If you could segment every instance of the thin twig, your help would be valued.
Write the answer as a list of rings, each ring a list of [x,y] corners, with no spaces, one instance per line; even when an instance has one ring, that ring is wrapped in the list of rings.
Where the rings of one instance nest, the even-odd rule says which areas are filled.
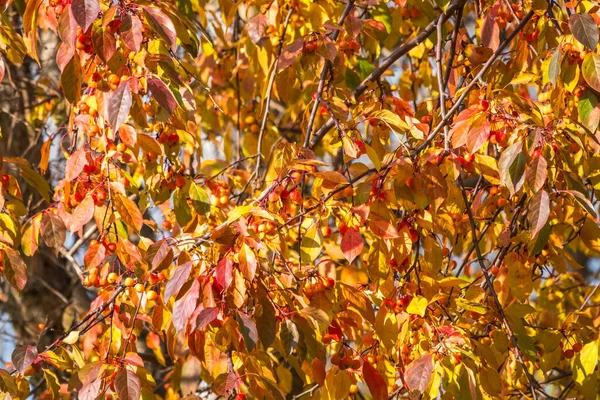
[[[290,8],[285,18],[283,29],[279,44],[277,56],[272,66],[272,70],[269,79],[266,92],[266,97],[264,105],[264,114],[261,123],[257,145],[257,152],[259,155],[256,161],[255,169],[253,174],[252,179],[258,177],[260,169],[262,153],[261,152],[262,143],[270,110],[270,105],[273,87],[277,72],[279,60],[282,52],[286,34],[290,19],[294,11],[293,7]]]
[[[317,91],[317,95],[308,121],[304,143],[304,147],[308,147],[310,141],[313,125],[315,121],[318,109],[318,106],[322,98],[322,95],[325,85],[326,78],[332,66],[332,62],[326,59],[320,76]],[[343,25],[344,20],[349,14],[354,5],[354,0],[349,0],[338,22],[339,26]],[[334,30],[331,36],[332,41],[336,41],[340,33],[340,30]]]
[[[477,259],[484,277],[486,281],[489,293],[492,297],[500,315],[504,326],[514,346],[516,357],[523,369],[527,377],[533,398],[536,400],[537,396],[536,391],[539,387],[539,383],[535,379],[529,372],[527,368],[516,338],[509,323],[501,303],[493,286],[491,274],[485,265],[483,256],[477,242],[477,229],[471,208],[471,204],[467,196],[462,178],[459,174],[459,182],[462,196],[465,204],[466,210],[469,220],[473,242],[475,240],[475,248]]]
[[[424,28],[414,37],[410,40],[402,44],[395,49],[381,62],[379,66],[372,71],[352,92],[353,96],[357,98],[365,92],[370,82],[374,82],[378,80],[398,59],[406,54],[421,43],[434,32],[442,16],[439,16],[428,25]],[[309,147],[314,148],[334,125],[334,121],[330,119],[317,131],[312,139]],[[458,9],[462,9],[467,0],[459,0],[450,4],[446,12],[446,16],[453,13]]]
[[[532,9],[505,40],[500,44],[498,48],[473,79],[458,98],[453,106],[448,112],[445,118],[442,119],[436,127],[429,135],[422,144],[415,148],[412,153],[413,158],[426,148],[437,135],[446,125],[462,105],[462,103],[469,93],[488,70],[502,54],[503,50],[524,27],[527,24],[534,14]]]

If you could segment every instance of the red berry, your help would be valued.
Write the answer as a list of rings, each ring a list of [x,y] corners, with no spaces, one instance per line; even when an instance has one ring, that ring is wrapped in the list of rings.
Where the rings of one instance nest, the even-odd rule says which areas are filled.
[[[574,353],[575,353],[573,349],[568,349],[563,352],[563,356],[568,359],[570,359],[574,357]]]
[[[362,154],[366,153],[366,147],[364,141],[363,141],[359,139],[355,139],[354,141],[355,145],[359,148],[360,153]]]
[[[583,347],[581,343],[575,343],[572,347],[572,348],[575,353],[579,353],[582,349],[582,347]]]
[[[532,153],[532,157],[534,158],[538,158],[542,155],[542,151],[541,149],[537,149]]]
[[[160,134],[157,139],[159,143],[161,143],[163,144],[168,142],[169,140],[169,136],[168,134],[163,132],[163,133]]]
[[[269,193],[268,197],[268,201],[271,203],[277,202],[280,198],[280,196],[277,192],[273,191]]]
[[[293,191],[289,193],[289,197],[292,202],[298,204],[302,203],[302,195],[299,190],[295,189]]]
[[[411,238],[412,243],[416,243],[419,239],[419,236],[417,232],[414,228],[409,228],[409,231]]]
[[[179,143],[179,135],[176,133],[174,132],[170,134],[168,139],[171,144],[175,144]]]
[[[6,184],[9,183],[10,180],[10,176],[7,174],[3,174],[2,177],[2,183]]]
[[[484,111],[488,109],[489,107],[489,102],[487,100],[483,99],[482,101],[481,99],[481,107]]]

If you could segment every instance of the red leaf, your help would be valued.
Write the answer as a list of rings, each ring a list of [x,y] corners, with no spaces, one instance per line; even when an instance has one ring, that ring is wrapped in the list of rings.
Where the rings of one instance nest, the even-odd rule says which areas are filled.
[[[383,239],[393,239],[399,237],[397,229],[392,225],[390,221],[372,212],[371,211],[369,218],[369,227],[373,233]]]
[[[100,10],[99,0],[73,0],[71,4],[71,9],[74,17],[77,22],[82,28],[85,33],[90,26],[96,19]]]
[[[266,28],[268,25],[268,20],[264,14],[258,14],[252,18],[248,21],[247,26],[248,35],[250,39],[255,45],[262,46],[266,38]]]
[[[143,40],[142,33],[142,24],[138,17],[133,15],[127,14],[122,18],[122,23],[120,27],[120,31],[123,42],[130,50],[137,52],[140,50],[142,41]]]
[[[84,167],[87,163],[86,152],[84,148],[80,148],[72,154],[67,161],[65,169],[65,179],[70,182],[80,176],[82,172]]]
[[[126,357],[122,359],[124,362],[128,364],[143,368],[144,367],[144,363],[141,357],[136,353],[127,353]]]
[[[198,316],[196,322],[196,330],[200,330],[204,328],[216,319],[218,315],[219,309],[215,307],[210,308],[206,308],[201,311]]]
[[[364,362],[362,370],[364,379],[374,400],[387,400],[388,396],[387,387],[387,383],[378,371],[368,362]]]
[[[283,49],[281,54],[278,60],[278,70],[280,71],[288,67],[293,64],[296,59],[302,51],[304,44],[304,38],[299,38],[284,48]]]
[[[433,367],[433,359],[431,354],[427,353],[413,362],[406,368],[405,375],[405,381],[410,391],[417,390],[421,393],[423,393],[429,384],[432,377]]]
[[[329,327],[327,333],[332,336],[332,338],[336,341],[341,341],[343,336],[343,332],[340,326],[337,321],[333,321],[331,325]]]
[[[222,286],[224,290],[228,288],[231,283],[233,278],[232,275],[232,271],[233,261],[228,258],[223,258],[218,262],[216,270],[216,281]]]
[[[350,264],[362,251],[364,246],[362,236],[358,230],[354,228],[349,228],[343,236],[341,244],[341,249],[345,257]]]
[[[23,374],[31,365],[38,356],[37,347],[33,346],[21,345],[16,347],[12,353],[11,359],[14,366],[19,373]]]
[[[158,103],[170,113],[171,113],[176,109],[177,105],[176,100],[171,91],[168,87],[161,79],[154,77],[147,79],[148,88]]]
[[[159,36],[165,40],[172,50],[175,50],[176,40],[176,31],[173,23],[169,17],[161,11],[155,8],[147,6],[142,6],[145,17],[151,27]]]
[[[195,279],[189,291],[179,299],[175,301],[173,309],[173,318],[172,316],[173,325],[177,332],[184,328],[189,318],[193,313],[196,308],[198,299],[200,295],[200,283]]]
[[[137,375],[132,371],[126,368],[122,368],[117,374],[115,378],[115,388],[120,400],[138,400],[141,395],[141,386],[140,381]]]
[[[102,263],[106,255],[106,250],[104,245],[100,243],[96,243],[89,246],[84,257],[84,264],[87,270],[96,267]]]
[[[497,21],[497,13],[498,5],[496,5],[488,12],[481,29],[481,39],[484,46],[496,51],[499,45],[500,41],[500,31]]]
[[[88,222],[93,218],[95,205],[92,197],[88,195],[84,199],[75,209],[72,214],[72,218],[70,222],[69,230],[71,233],[75,232],[79,230]]]
[[[190,261],[176,267],[172,277],[166,284],[164,295],[164,301],[167,302],[173,295],[177,293],[189,278],[192,266],[192,262]]]
[[[137,132],[133,126],[126,124],[122,124],[118,131],[120,140],[128,146],[131,147],[135,147],[137,143]]]
[[[76,20],[73,18],[73,14],[69,8],[66,8],[60,16],[58,20],[58,24],[57,29],[59,36],[64,44],[66,44],[70,49],[74,49],[76,44],[77,36],[77,30],[78,28]]]
[[[129,81],[124,81],[115,90],[107,94],[105,98],[105,102],[106,114],[108,121],[114,130],[118,130],[122,124],[126,121],[128,115],[132,104],[132,96]]]
[[[88,383],[84,384],[77,394],[77,398],[80,400],[95,400],[98,396],[100,389],[101,384],[103,380],[99,378],[92,381]]]

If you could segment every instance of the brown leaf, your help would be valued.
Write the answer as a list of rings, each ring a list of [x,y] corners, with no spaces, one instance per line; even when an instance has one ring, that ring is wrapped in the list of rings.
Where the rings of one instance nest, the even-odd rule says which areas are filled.
[[[532,237],[535,237],[539,231],[543,228],[547,221],[549,216],[550,210],[550,201],[548,193],[546,191],[542,190],[535,195],[531,200],[529,207],[529,212],[528,216],[531,226],[531,231]]]
[[[5,254],[4,261],[4,275],[7,281],[17,290],[23,290],[27,281],[27,267],[18,253],[11,248],[5,247],[3,250]]]
[[[45,212],[42,219],[41,226],[41,234],[43,239],[47,246],[53,248],[57,248],[63,245],[65,241],[66,237],[66,228],[64,222],[56,215],[50,212]]]
[[[93,47],[96,52],[101,59],[106,63],[112,58],[116,51],[116,41],[114,37],[107,29],[101,27],[93,30],[92,35],[92,41]]]
[[[23,374],[31,365],[38,356],[37,347],[33,346],[23,345],[18,345],[14,350],[11,357],[12,363],[19,373]]]
[[[578,41],[591,50],[595,50],[600,38],[600,34],[597,23],[591,15],[586,13],[574,13],[569,18],[568,24],[573,35]]]

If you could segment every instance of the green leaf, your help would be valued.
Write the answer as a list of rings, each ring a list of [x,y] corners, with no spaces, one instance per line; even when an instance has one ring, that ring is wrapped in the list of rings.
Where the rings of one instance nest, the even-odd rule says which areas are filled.
[[[560,64],[561,56],[561,50],[559,46],[553,53],[548,67],[548,78],[553,85],[555,85],[558,77],[560,76],[560,72],[561,62]]]
[[[498,164],[498,169],[503,183],[509,190],[512,196],[520,189],[524,182],[524,174],[526,162],[526,159],[522,152],[522,142],[517,142],[507,148],[503,151]]]
[[[192,206],[198,214],[205,215],[210,212],[210,201],[208,195],[204,189],[198,185],[196,183],[192,182],[189,188],[189,195],[191,200]]]

